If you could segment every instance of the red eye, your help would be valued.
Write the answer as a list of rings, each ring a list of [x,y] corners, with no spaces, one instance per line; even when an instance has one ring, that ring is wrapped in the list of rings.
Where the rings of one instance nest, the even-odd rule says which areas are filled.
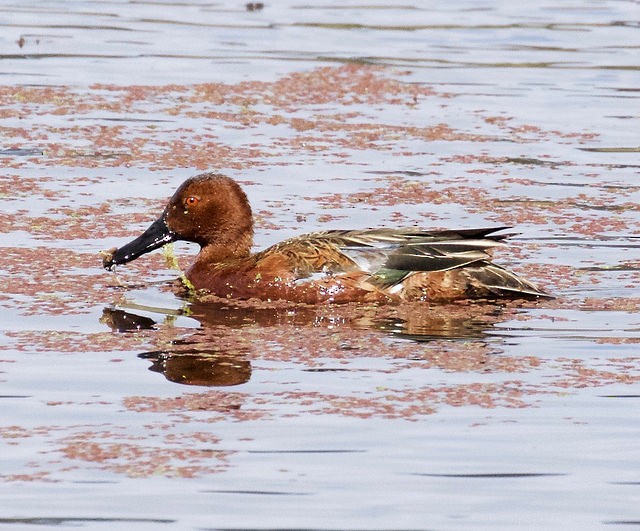
[[[199,198],[194,196],[189,196],[185,201],[185,207],[194,206],[199,202]]]

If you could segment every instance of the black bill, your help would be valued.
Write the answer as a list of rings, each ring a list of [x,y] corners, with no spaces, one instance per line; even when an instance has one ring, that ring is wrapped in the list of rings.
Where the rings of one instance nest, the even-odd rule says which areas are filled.
[[[176,240],[176,236],[167,226],[163,215],[157,220],[141,235],[129,243],[120,248],[102,252],[103,258],[103,267],[109,271],[114,265],[127,263],[146,253],[150,252]]]

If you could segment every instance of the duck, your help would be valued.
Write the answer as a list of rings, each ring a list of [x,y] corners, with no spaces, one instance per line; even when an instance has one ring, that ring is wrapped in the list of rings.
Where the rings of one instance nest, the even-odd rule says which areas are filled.
[[[553,297],[533,283],[492,262],[492,250],[505,245],[504,240],[514,234],[503,232],[511,227],[429,230],[418,228],[376,228],[360,230],[328,230],[301,235],[282,241],[253,254],[254,219],[247,195],[235,180],[219,173],[208,172],[189,178],[179,186],[158,218],[140,235],[125,245],[102,252],[104,268],[113,272],[115,266],[125,264],[174,241],[181,240],[198,244],[200,249],[193,263],[186,272],[187,283],[197,296],[230,299],[260,299],[268,301],[281,300],[306,304],[360,302],[387,303],[409,301],[448,302],[462,300],[533,299]]]

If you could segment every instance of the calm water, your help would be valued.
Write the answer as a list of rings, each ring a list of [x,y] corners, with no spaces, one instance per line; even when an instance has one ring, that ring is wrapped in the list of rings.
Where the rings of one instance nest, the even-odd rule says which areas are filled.
[[[476,2],[322,2],[317,5],[284,1],[249,11],[243,2],[4,2],[0,7],[0,244],[2,251],[0,370],[0,529],[170,529],[625,529],[640,527],[640,355],[640,246],[638,4],[630,1],[552,3]],[[118,270],[117,276],[101,270],[97,251],[124,243],[144,229],[183,179],[207,168],[242,180],[257,217],[256,245],[261,247],[297,233],[326,228],[408,225],[443,227],[515,225],[519,234],[497,260],[543,284],[558,300],[525,305],[459,305],[419,308],[320,307],[306,308],[193,303],[182,298],[159,251]],[[175,250],[184,265],[196,249],[180,244]]]

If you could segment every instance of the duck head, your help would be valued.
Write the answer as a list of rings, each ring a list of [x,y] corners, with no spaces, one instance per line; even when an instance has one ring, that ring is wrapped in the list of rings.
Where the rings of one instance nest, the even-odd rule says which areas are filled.
[[[247,256],[252,245],[253,231],[253,222],[251,209],[245,193],[235,181],[223,175],[211,173],[206,173],[188,179],[179,187],[158,219],[152,223],[146,231],[134,240],[122,247],[103,252],[103,266],[110,270],[115,265],[127,263],[166,244],[179,240],[193,242],[200,245],[201,251],[208,250],[213,260],[222,260],[226,258]]]

